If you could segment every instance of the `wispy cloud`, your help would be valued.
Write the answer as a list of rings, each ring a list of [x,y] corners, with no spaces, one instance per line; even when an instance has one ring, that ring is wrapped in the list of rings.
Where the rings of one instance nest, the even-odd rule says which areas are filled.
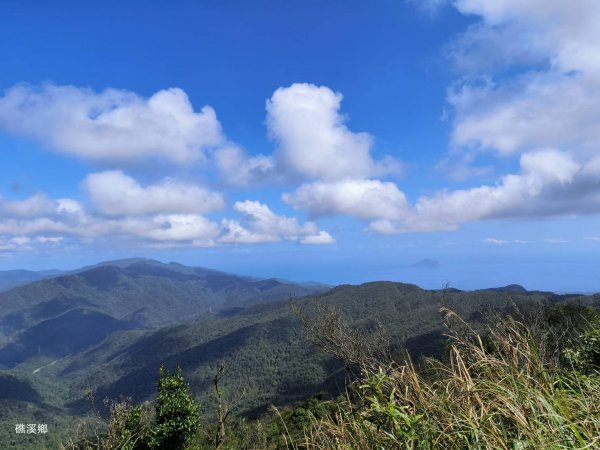
[[[39,251],[47,251],[56,248],[62,243],[63,237],[35,236],[37,237],[21,236],[13,236],[15,237],[3,238],[0,237],[0,253],[10,254],[17,253]]]
[[[482,243],[490,244],[495,245],[505,245],[509,244],[509,241],[500,239],[492,238],[486,238],[481,240]]]
[[[568,243],[568,240],[560,238],[546,238],[548,239],[544,239],[543,242],[553,244],[559,244]]]
[[[431,16],[436,16],[440,11],[445,6],[450,4],[450,0],[405,0],[407,4],[412,6],[422,13]]]

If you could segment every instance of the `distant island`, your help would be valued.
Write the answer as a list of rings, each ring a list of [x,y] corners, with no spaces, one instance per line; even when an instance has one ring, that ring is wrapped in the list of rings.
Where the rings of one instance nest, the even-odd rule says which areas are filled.
[[[429,270],[438,269],[441,267],[441,263],[434,259],[426,258],[424,259],[419,261],[415,263],[410,265],[411,268]]]

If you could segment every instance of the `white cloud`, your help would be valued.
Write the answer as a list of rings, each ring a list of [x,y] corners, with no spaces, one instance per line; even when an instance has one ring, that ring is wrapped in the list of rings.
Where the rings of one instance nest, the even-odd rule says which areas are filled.
[[[434,195],[421,197],[412,207],[408,205],[405,195],[394,183],[373,179],[347,179],[335,181],[316,181],[303,184],[295,192],[283,194],[283,199],[295,208],[307,211],[311,217],[341,214],[371,220],[367,230],[378,233],[387,234],[422,231],[452,230],[466,222],[489,219],[556,215],[600,212],[600,183],[593,180],[600,171],[600,164],[582,165],[569,152],[550,149],[523,152],[520,163],[521,173],[504,176],[499,184],[454,191],[441,191]],[[576,196],[580,201],[573,201]]]
[[[63,241],[63,237],[54,237],[40,236],[33,238],[26,236],[21,236],[17,235],[12,237],[0,237],[0,253],[9,253],[28,252],[51,249],[56,247]]]
[[[17,236],[18,237],[4,238],[0,238],[0,253],[12,253],[24,251],[32,251],[32,246],[30,245],[31,239],[27,237]]]
[[[108,219],[92,216],[85,214],[74,221],[66,217],[58,217],[53,219],[44,217],[22,220],[8,219],[0,220],[0,235],[7,236],[15,235],[30,236],[37,242],[43,244],[60,244],[65,236],[90,242],[108,238],[113,246],[135,243],[142,245],[154,243],[206,246],[214,245],[213,240],[218,236],[220,229],[218,225],[197,214],[168,214],[145,217],[132,217],[113,219]]]
[[[126,221],[122,224],[117,221],[117,230],[120,228],[125,232],[134,236],[138,235],[154,241],[166,241],[185,242],[190,241],[196,246],[212,246],[220,231],[218,225],[199,215],[195,214],[160,214],[147,221],[142,220]]]
[[[319,231],[315,223],[310,222],[300,225],[296,219],[275,214],[268,206],[256,201],[245,201],[243,202],[236,202],[234,206],[235,210],[243,215],[242,221],[225,219],[221,222],[225,233],[219,238],[219,242],[226,243],[256,243],[275,242],[283,240],[290,240],[308,244],[325,244],[335,242],[332,236],[323,231]]]
[[[340,113],[342,95],[323,86],[319,87],[311,84],[296,83],[290,86],[277,89],[266,103],[267,115],[266,121],[270,137],[277,143],[277,151],[272,155],[250,155],[240,146],[230,143],[224,144],[213,153],[215,164],[222,179],[229,185],[244,186],[257,183],[305,180],[339,181],[345,179],[364,179],[368,177],[398,174],[403,170],[400,161],[388,156],[376,161],[371,154],[373,139],[369,134],[351,132],[346,125],[346,117]]]
[[[143,245],[154,243],[209,246],[214,245],[214,241],[221,232],[220,226],[197,214],[169,214],[168,209],[159,214],[152,214],[163,199],[163,195],[173,194],[178,209],[185,209],[181,199],[182,191],[168,183],[149,187],[145,190],[136,185],[132,189],[135,198],[127,200],[126,195],[121,196],[123,204],[115,210],[110,208],[114,193],[106,194],[100,201],[105,212],[123,214],[127,217],[102,217],[89,213],[81,203],[73,199],[49,199],[45,194],[36,194],[43,202],[25,200],[8,204],[20,214],[11,216],[4,213],[0,218],[0,243],[4,252],[13,251],[31,251],[43,246],[56,246],[61,244],[66,237],[82,240],[110,239],[113,245],[118,245],[121,241]],[[116,192],[124,184],[136,182],[119,172],[109,172],[114,178],[109,177],[100,181],[108,183],[112,181]],[[191,186],[189,190],[183,189],[183,194],[195,195],[197,191]],[[20,206],[42,204],[39,208],[22,207]],[[134,216],[142,212],[147,216]],[[199,198],[191,197],[191,203]],[[139,205],[137,209],[133,205],[136,201]]]
[[[561,238],[547,238],[549,239],[544,239],[544,242],[546,243],[555,244],[559,244],[566,243],[569,241]]]
[[[61,216],[66,217],[77,219],[84,217],[86,213],[82,204],[75,200],[66,198],[56,200],[56,213]]]
[[[56,245],[60,244],[63,240],[65,238],[61,237],[53,237],[43,236],[39,236],[35,238],[36,242],[38,242],[44,244],[52,244]]]
[[[203,149],[219,145],[224,139],[214,110],[207,106],[195,113],[185,91],[175,88],[162,90],[146,99],[130,91],[107,89],[100,93],[84,88],[46,84],[39,87],[16,85],[6,91],[0,99],[0,128],[10,133],[31,138],[56,151],[92,160],[107,161],[129,161],[144,160],[150,157],[159,157],[179,163],[187,163],[201,157]]]
[[[492,150],[502,155],[509,155],[546,147],[558,147],[568,149],[584,159],[596,154],[600,144],[600,129],[597,125],[600,120],[600,104],[594,100],[600,96],[600,83],[596,74],[592,76],[581,74],[558,74],[553,72],[544,74],[530,73],[522,76],[512,84],[487,85],[478,87],[463,85],[450,93],[449,100],[456,112],[452,141],[454,146],[463,147],[476,147],[485,150]]]
[[[46,232],[61,233],[67,230],[71,226],[80,222],[85,215],[83,207],[80,203],[72,199],[52,199],[43,193],[37,193],[23,200],[8,201],[0,198],[0,235],[33,235]],[[45,236],[39,236],[39,242],[50,242],[53,237]]]
[[[594,0],[567,2],[560,0],[534,0],[525,2],[516,0],[456,0],[453,5],[464,14],[477,15],[481,20],[469,29],[452,47],[455,60],[460,68],[469,70],[479,77],[475,83],[471,77],[450,91],[449,100],[456,113],[452,143],[457,146],[476,146],[503,154],[520,153],[546,147],[566,149],[581,157],[589,157],[597,152],[600,141],[600,105],[595,100],[600,94],[600,26],[600,3]],[[509,67],[518,67],[515,76],[494,77],[494,71]]]
[[[234,206],[235,211],[243,216],[240,220],[224,219],[218,224],[196,213],[157,212],[157,207],[165,194],[163,188],[180,201],[176,209],[180,211],[188,208],[182,198],[178,198],[180,191],[168,183],[142,188],[131,179],[119,172],[108,172],[109,176],[100,183],[113,184],[117,193],[123,185],[134,183],[132,189],[125,189],[135,193],[134,199],[124,199],[122,205],[113,207],[113,201],[119,196],[114,192],[96,203],[102,206],[104,215],[97,215],[87,211],[84,205],[73,199],[52,200],[41,194],[49,206],[35,210],[25,209],[27,214],[13,217],[5,216],[0,217],[0,252],[9,253],[38,250],[43,247],[54,248],[65,243],[71,245],[79,243],[128,247],[203,247],[235,243],[243,244],[273,242],[285,240],[306,244],[332,244],[336,240],[328,233],[318,229],[314,222],[299,223],[297,219],[276,214],[263,204],[251,201],[237,202]],[[190,195],[196,193],[192,186]],[[191,198],[192,206],[197,199]],[[150,195],[156,192],[160,195]]]
[[[214,163],[222,180],[229,185],[236,186],[314,180],[336,181],[349,178],[360,179],[373,176],[396,175],[402,171],[402,164],[394,158],[386,156],[376,161],[371,154],[373,139],[368,133],[354,133],[346,127],[346,117],[340,113],[342,95],[326,87],[303,83],[298,83],[277,89],[266,103],[267,116],[266,121],[270,137],[276,142],[277,148],[273,154],[250,154],[240,146],[227,141],[212,153]]]
[[[340,113],[342,95],[325,87],[298,83],[286,88],[279,88],[267,102],[267,124],[270,136],[276,141],[278,146],[274,160],[279,173],[288,174],[288,179],[305,180],[303,184],[294,191],[283,194],[282,199],[295,208],[307,211],[311,217],[342,214],[364,219],[398,219],[407,207],[406,197],[394,183],[382,181],[373,177],[401,173],[401,163],[390,156],[376,161],[371,154],[373,139],[368,133],[355,133],[346,127],[346,117]],[[317,235],[313,238],[306,238],[302,242],[327,242],[330,238]]]
[[[477,220],[600,213],[600,103],[595,100],[600,97],[600,3],[595,1],[515,0],[457,0],[453,3],[460,12],[478,17],[479,21],[451,45],[457,67],[466,75],[449,90],[448,100],[453,109],[450,163],[453,158],[465,164],[453,172],[464,179],[488,169],[476,166],[476,157],[485,151],[504,158],[520,158],[520,170],[500,177],[497,183],[451,191],[445,190],[418,199],[412,206],[396,184],[376,178],[399,171],[397,160],[376,160],[372,154],[373,138],[368,134],[351,131],[341,110],[342,95],[327,88],[304,83],[278,89],[267,103],[267,127],[278,148],[273,155],[249,155],[244,149],[225,140],[211,108],[195,113],[182,90],[166,90],[146,100],[130,92],[109,90],[99,94],[85,89],[47,85],[37,89],[25,86],[12,87],[0,100],[0,128],[34,138],[60,151],[102,160],[134,159],[158,156],[183,163],[201,157],[205,148],[213,147],[214,164],[226,184],[242,186],[284,178],[304,184],[282,196],[285,202],[315,218],[338,213],[372,221],[367,230],[386,234],[419,231],[450,230],[468,222]],[[223,207],[222,196],[199,187],[168,180],[145,187],[121,172],[104,172],[88,176],[86,184],[92,201],[103,217],[94,216],[72,199],[51,200],[40,194],[21,201],[0,200],[0,229],[24,235],[55,235],[100,236],[113,234],[133,238],[139,228],[138,238],[155,242],[246,243],[292,240],[302,243],[328,243],[334,239],[311,222],[300,225],[297,219],[276,214],[259,202],[237,202],[234,209],[243,216],[242,220],[224,219],[219,226],[198,214]]]
[[[440,10],[449,3],[449,0],[406,0],[406,4],[407,3],[426,15],[433,16],[437,15]]]
[[[94,217],[88,217],[75,227],[69,229],[73,234],[84,237],[97,238],[110,237],[111,239],[118,238],[141,243],[154,242],[160,243],[188,245],[192,242],[200,246],[214,246],[213,240],[219,235],[219,225],[197,214],[159,214],[154,216],[144,217],[129,217],[114,219],[105,219]]]
[[[447,169],[455,159],[462,163],[464,174],[472,175],[476,156],[484,150],[503,157],[520,157],[520,173],[504,175],[497,184],[452,191],[442,190],[431,196],[423,196],[399,218],[381,218],[368,225],[370,231],[388,234],[417,231],[452,230],[466,222],[490,219],[592,214],[600,213],[600,117],[600,105],[596,100],[600,95],[600,26],[600,3],[586,0],[574,3],[555,0],[535,0],[528,2],[513,0],[456,0],[453,4],[461,13],[479,16],[479,21],[452,44],[451,52],[459,69],[465,71],[465,76],[449,90],[448,100],[454,110],[451,152],[440,165]]]
[[[267,102],[267,124],[270,136],[278,143],[277,157],[283,167],[302,178],[332,181],[349,178],[357,179],[397,172],[400,167],[398,162],[390,158],[384,161],[375,161],[369,153],[374,141],[368,133],[353,133],[345,125],[345,117],[339,113],[342,96],[326,87],[318,87],[314,85],[297,83],[285,88],[279,88]]]
[[[307,210],[312,217],[316,217],[337,214],[343,214],[366,219],[398,219],[404,214],[407,207],[406,197],[397,187],[394,183],[375,180],[349,180],[333,182],[317,182],[304,184],[293,193],[283,195],[283,200],[297,209]]]
[[[575,4],[556,0],[516,1],[456,0],[453,4],[461,13],[479,16],[480,20],[452,44],[450,50],[458,68],[465,71],[465,76],[449,90],[448,100],[453,109],[453,127],[450,153],[438,166],[458,179],[492,173],[489,167],[478,167],[475,160],[481,152],[490,151],[495,155],[520,158],[520,172],[502,176],[498,183],[452,191],[442,190],[430,196],[420,197],[412,207],[395,184],[371,179],[377,171],[369,152],[370,143],[366,136],[349,132],[338,113],[341,96],[326,89],[307,85],[294,85],[286,91],[277,91],[269,105],[270,132],[280,141],[282,154],[290,166],[305,177],[317,179],[301,186],[293,193],[284,194],[284,200],[316,217],[336,213],[372,220],[366,230],[384,234],[454,229],[466,222],[492,219],[590,214],[600,214],[600,104],[596,101],[600,94],[600,3],[584,0]],[[344,154],[339,148],[352,148],[345,164],[337,166],[332,162]],[[321,145],[326,149],[311,153]],[[284,120],[277,120],[280,109]],[[305,128],[313,132],[306,137]]]
[[[549,216],[572,214],[600,214],[600,182],[597,177],[597,173],[576,163],[568,153],[554,150],[525,153],[521,158],[521,173],[504,176],[499,184],[492,186],[482,186],[463,190],[441,191],[433,196],[419,198],[415,205],[407,209],[399,220],[387,219],[378,220],[370,224],[369,231],[387,234],[421,231],[451,230],[466,222],[491,219]]]
[[[303,237],[299,240],[300,245],[301,244],[313,245],[330,244],[336,242],[334,238],[328,233],[324,231],[319,231],[319,233],[315,235],[311,235]]]
[[[0,217],[29,217],[52,212],[56,207],[56,202],[52,201],[45,194],[37,193],[23,200],[10,201],[0,197]]]
[[[120,171],[107,171],[87,175],[84,184],[97,210],[103,214],[112,216],[166,213],[201,213],[213,211],[223,208],[225,203],[222,195],[195,185],[182,183],[171,179],[167,179],[160,183],[142,187],[137,181]]]
[[[538,49],[539,59],[543,55],[552,65],[562,71],[583,70],[600,70],[600,50],[597,44],[600,40],[600,30],[597,26],[600,16],[600,6],[596,0],[579,0],[575,2],[566,2],[562,0],[530,0],[525,2],[518,0],[455,0],[454,4],[460,12],[479,16],[482,20],[478,27],[486,27],[489,33],[501,32],[507,29],[511,31],[512,38],[522,43],[524,47]],[[517,52],[522,52],[508,40],[503,44]],[[530,37],[527,41],[522,37]]]
[[[492,238],[485,238],[487,239],[482,239],[481,242],[483,243],[495,245],[505,245],[509,243],[509,241],[500,239]]]
[[[261,155],[251,156],[239,146],[229,144],[218,149],[214,154],[214,158],[221,177],[227,184],[237,186],[245,186],[250,184],[271,181],[281,175],[277,173],[276,165],[273,157],[269,155]]]

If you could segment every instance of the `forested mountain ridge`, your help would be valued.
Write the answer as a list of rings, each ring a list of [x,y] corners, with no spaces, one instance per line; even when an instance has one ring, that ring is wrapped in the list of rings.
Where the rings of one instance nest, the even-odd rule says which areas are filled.
[[[253,304],[319,292],[326,288],[322,286],[305,286],[273,279],[259,279],[234,275],[208,269],[188,267],[175,263],[165,264],[150,260],[133,259],[104,263],[68,274],[35,282],[0,293],[0,347],[0,367],[12,367],[35,354],[52,357],[65,356],[103,339],[117,330],[154,328],[188,321],[208,313],[248,307]]]
[[[388,330],[393,346],[407,348],[414,357],[440,355],[447,330],[438,309],[449,307],[476,327],[490,310],[502,311],[514,305],[535,305],[542,301],[554,303],[574,302],[585,305],[600,306],[600,296],[578,296],[529,291],[513,287],[474,291],[461,291],[456,289],[424,290],[415,285],[392,282],[373,282],[360,285],[343,285],[303,298],[310,289],[273,279],[261,280],[171,264],[132,260],[119,266],[101,265],[72,274],[31,284],[0,295],[3,325],[11,341],[0,348],[6,367],[0,379],[0,404],[5,405],[4,426],[9,426],[14,417],[36,411],[38,415],[57,421],[55,426],[64,427],[69,417],[79,417],[89,411],[88,391],[92,388],[98,399],[130,397],[137,403],[155,396],[158,369],[162,364],[169,370],[181,366],[194,395],[209,410],[214,407],[213,379],[217,365],[222,362],[228,371],[221,384],[226,392],[244,392],[244,401],[236,412],[253,416],[264,411],[269,404],[287,405],[321,391],[341,392],[346,382],[344,365],[307,342],[301,323],[290,308],[290,303],[307,310],[320,303],[336,309],[356,328],[369,330],[378,322]],[[23,330],[10,333],[11,318],[15,317],[30,325]],[[145,315],[138,311],[145,306],[155,308]],[[179,308],[181,316],[173,315],[173,308]],[[173,303],[180,293],[179,304]]]

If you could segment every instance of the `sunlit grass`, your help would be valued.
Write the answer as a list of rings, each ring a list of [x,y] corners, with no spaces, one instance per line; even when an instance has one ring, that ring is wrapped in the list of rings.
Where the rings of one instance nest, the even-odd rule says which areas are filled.
[[[431,359],[426,362],[425,367],[418,370],[408,356],[403,364],[392,362],[375,368],[363,367],[361,378],[352,388],[353,394],[338,402],[336,414],[326,420],[315,421],[305,434],[303,441],[294,443],[295,448],[376,449],[402,448],[417,449],[563,449],[600,447],[600,378],[597,373],[587,375],[568,367],[560,367],[542,359],[536,340],[526,325],[510,317],[503,318],[490,327],[485,338],[475,333],[450,310],[442,309],[446,320],[461,325],[451,332],[447,360],[443,362]]]

